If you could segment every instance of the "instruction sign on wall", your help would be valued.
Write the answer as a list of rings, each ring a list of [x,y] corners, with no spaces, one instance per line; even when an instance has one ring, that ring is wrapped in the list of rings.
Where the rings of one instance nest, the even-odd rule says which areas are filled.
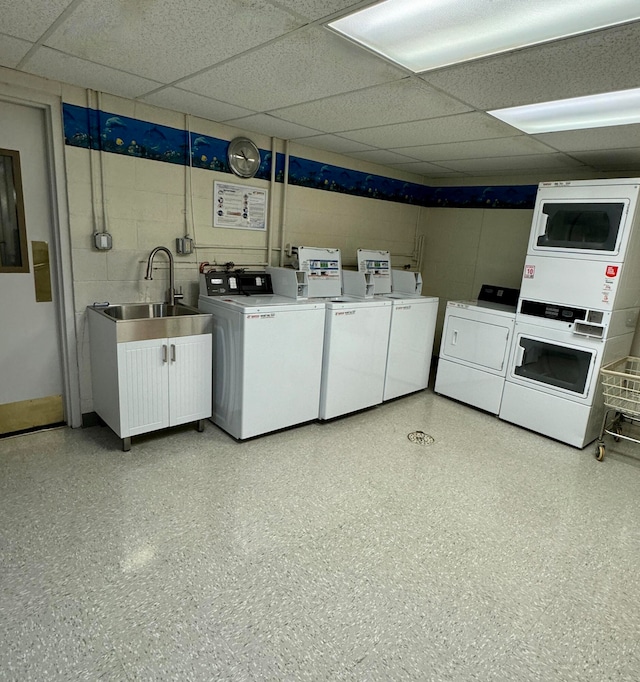
[[[214,227],[219,227],[252,230],[266,230],[267,200],[268,190],[255,188],[248,186],[214,181]]]

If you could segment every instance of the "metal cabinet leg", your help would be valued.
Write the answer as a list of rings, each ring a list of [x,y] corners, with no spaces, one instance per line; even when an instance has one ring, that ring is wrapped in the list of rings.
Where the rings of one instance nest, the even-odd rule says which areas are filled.
[[[197,420],[197,431],[199,432],[203,432],[204,430],[205,425],[204,423],[204,419],[199,419],[201,420]]]
[[[130,451],[131,447],[131,437],[121,438],[122,442],[122,449],[125,453],[126,452]]]

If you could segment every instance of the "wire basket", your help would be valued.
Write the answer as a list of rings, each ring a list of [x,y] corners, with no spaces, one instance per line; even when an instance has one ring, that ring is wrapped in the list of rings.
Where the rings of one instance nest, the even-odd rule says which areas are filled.
[[[640,358],[629,356],[603,366],[600,370],[605,406],[632,417],[640,417]]]

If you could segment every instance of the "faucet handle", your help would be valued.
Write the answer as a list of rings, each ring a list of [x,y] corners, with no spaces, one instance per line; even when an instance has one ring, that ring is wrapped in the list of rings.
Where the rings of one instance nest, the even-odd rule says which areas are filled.
[[[183,289],[181,285],[178,292],[177,293],[174,289],[174,296],[173,296],[175,303],[184,299]]]

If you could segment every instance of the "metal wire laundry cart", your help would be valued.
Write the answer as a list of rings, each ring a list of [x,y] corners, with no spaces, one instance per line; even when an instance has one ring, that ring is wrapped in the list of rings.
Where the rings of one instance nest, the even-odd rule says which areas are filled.
[[[603,460],[605,453],[604,434],[612,435],[615,441],[623,439],[640,444],[640,440],[623,435],[622,426],[623,422],[640,423],[640,358],[629,356],[603,366],[600,371],[603,390],[605,409],[600,436],[597,442],[595,455],[598,462]]]

